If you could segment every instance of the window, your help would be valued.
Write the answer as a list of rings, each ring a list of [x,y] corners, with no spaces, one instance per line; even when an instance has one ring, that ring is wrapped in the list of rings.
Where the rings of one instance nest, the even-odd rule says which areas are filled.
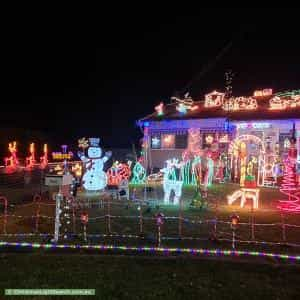
[[[187,142],[188,138],[187,134],[178,134],[177,136],[176,134],[175,141],[175,145],[176,149],[186,149],[187,147]]]
[[[175,148],[175,135],[173,134],[162,134],[161,139],[161,145],[163,149],[171,149]]]
[[[161,139],[160,135],[152,135],[151,138],[151,148],[154,149],[160,149],[161,147]]]

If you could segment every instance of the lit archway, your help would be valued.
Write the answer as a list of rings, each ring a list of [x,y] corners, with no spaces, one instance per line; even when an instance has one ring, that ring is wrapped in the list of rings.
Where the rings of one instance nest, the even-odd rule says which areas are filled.
[[[257,185],[263,186],[265,182],[265,147],[262,139],[254,135],[246,134],[238,136],[235,140],[230,143],[228,153],[230,157],[230,162],[231,170],[233,170],[234,178],[237,179],[239,173],[240,175],[240,183],[242,186],[246,173],[246,159],[248,155],[247,150],[245,146],[249,141],[259,146],[257,161],[258,165],[257,180]],[[240,170],[237,169],[240,164]]]

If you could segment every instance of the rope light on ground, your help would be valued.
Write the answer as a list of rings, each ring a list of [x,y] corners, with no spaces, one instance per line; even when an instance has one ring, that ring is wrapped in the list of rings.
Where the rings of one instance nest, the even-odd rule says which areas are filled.
[[[23,243],[13,242],[0,242],[0,247],[15,247],[20,248],[43,249],[67,249],[90,250],[95,250],[101,252],[108,251],[133,252],[155,254],[164,254],[168,255],[175,254],[183,254],[200,255],[220,257],[228,257],[232,256],[237,257],[243,256],[248,257],[259,257],[274,258],[296,262],[300,262],[300,255],[291,255],[276,253],[255,251],[239,250],[206,249],[200,248],[177,248],[155,247],[144,247],[126,246],[104,245],[91,245],[69,244],[53,244],[31,243],[21,242]]]

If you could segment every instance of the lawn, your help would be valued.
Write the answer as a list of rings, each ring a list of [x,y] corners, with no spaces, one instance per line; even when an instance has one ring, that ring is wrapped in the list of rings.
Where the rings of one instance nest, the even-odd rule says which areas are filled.
[[[183,255],[173,257],[131,254],[119,255],[115,252],[105,255],[97,255],[92,251],[75,250],[67,251],[16,249],[4,249],[0,251],[1,262],[0,285],[2,291],[6,288],[96,288],[97,299],[237,299],[296,299],[300,294],[300,265],[287,263],[273,259],[236,257],[212,257],[208,258]],[[158,212],[162,212],[168,217],[179,217],[179,206],[162,205],[163,190],[156,186],[146,192],[148,197],[144,198],[144,188],[136,185],[136,195],[141,202],[106,200],[99,202],[99,196],[89,196],[89,205],[83,209],[89,212],[88,234],[93,234],[140,235],[140,212],[143,217],[143,238],[97,237],[90,236],[88,243],[95,244],[131,245],[138,246],[155,246],[157,241],[157,228],[153,217]],[[214,248],[230,249],[231,229],[228,223],[218,223],[217,228],[218,243],[209,239],[213,230],[213,224],[204,222],[216,218],[220,221],[228,222],[234,212],[240,215],[240,223],[249,223],[251,216],[251,207],[248,203],[242,210],[237,203],[229,208],[226,203],[226,196],[239,187],[233,184],[226,185],[214,185],[209,191],[208,197],[209,207],[202,210],[188,207],[195,192],[193,187],[185,187],[183,191],[183,202],[181,230],[181,239],[178,239],[179,229],[179,219],[166,219],[162,229],[162,246]],[[281,198],[279,190],[270,188],[261,188],[260,209],[254,213],[256,224],[268,224],[255,226],[255,241],[282,241],[281,217],[276,208],[276,200]],[[10,207],[7,228],[7,233],[35,233],[35,222],[36,204],[32,203],[32,194],[19,201],[19,191],[10,190],[9,200],[14,205]],[[40,213],[41,217],[39,224],[39,233],[54,233],[54,201],[48,199],[42,202]],[[247,244],[237,244],[238,249],[251,249],[281,253],[299,254],[299,248],[295,247]],[[243,240],[249,240],[251,235],[251,225],[241,224],[238,228],[237,237]],[[1,236],[1,240],[46,242],[50,239],[36,236],[27,238]],[[287,231],[287,242],[300,243],[300,229],[289,227]],[[287,223],[300,225],[299,215],[284,216]],[[75,211],[77,216],[75,230],[79,234],[83,233],[79,218],[82,208]],[[80,236],[68,242],[83,242]],[[115,217],[110,218],[110,233],[108,229],[108,213]],[[85,193],[79,193],[79,198],[87,200]],[[49,298],[37,297],[32,299],[51,299]],[[3,217],[0,223],[2,229]],[[183,239],[188,237],[197,239]],[[23,299],[19,296],[15,299]]]
[[[232,206],[228,206],[226,202],[226,196],[239,188],[236,184],[215,185],[209,190],[208,197],[209,208],[205,209],[192,209],[189,205],[195,192],[194,187],[185,187],[183,191],[183,207],[181,213],[183,220],[179,222],[180,211],[178,206],[162,204],[163,192],[161,186],[155,186],[146,193],[148,197],[144,198],[144,190],[142,186],[131,187],[131,191],[136,187],[136,198],[143,201],[126,201],[106,200],[99,202],[100,197],[79,193],[78,198],[82,198],[84,203],[89,203],[88,207],[78,209],[75,213],[77,218],[75,228],[76,233],[82,234],[83,229],[79,219],[82,209],[89,212],[89,222],[87,226],[87,234],[101,234],[110,233],[116,235],[140,235],[142,230],[144,240],[131,239],[126,241],[118,239],[105,239],[100,241],[108,243],[124,243],[138,245],[156,245],[157,228],[154,217],[157,212],[163,212],[167,218],[162,228],[163,245],[167,246],[198,247],[216,247],[209,240],[214,229],[212,220],[217,218],[219,222],[216,228],[217,237],[221,240],[230,240],[232,236],[232,231],[230,227],[230,217],[234,212],[239,215],[241,224],[237,230],[237,238],[246,241],[251,240],[251,206],[248,202],[245,208],[239,208],[239,201]],[[276,207],[277,200],[282,197],[278,189],[270,188],[261,188],[260,207],[253,215],[255,223],[260,225],[254,226],[254,239],[257,241],[282,242],[283,238],[281,222],[282,218]],[[17,203],[12,201],[16,206],[10,206],[9,214],[14,215],[8,218],[7,233],[35,233],[35,226],[36,204],[32,203],[32,197],[28,196],[27,200]],[[54,233],[54,200],[43,201],[40,210],[39,233]],[[300,227],[286,227],[286,242],[300,244]],[[286,215],[284,221],[289,224],[300,225],[299,215]],[[298,248],[277,249],[277,251],[299,253]],[[265,245],[252,247],[260,250],[274,248]],[[218,247],[228,247],[229,242],[223,241]],[[140,225],[140,214],[143,218],[142,229]],[[250,247],[246,244],[240,244],[240,248]],[[0,229],[3,224],[3,219],[0,220]],[[107,214],[114,216],[108,219]],[[184,238],[193,238],[198,240],[193,240]],[[91,239],[90,242],[98,242]],[[181,240],[177,239],[180,234]],[[15,198],[10,196],[10,200]]]
[[[297,299],[300,295],[300,265],[279,265],[275,262],[270,264],[253,261],[241,261],[240,259],[226,260],[202,259],[198,258],[172,257],[114,256],[87,255],[81,254],[49,254],[37,252],[36,253],[10,254],[1,254],[0,290],[2,294],[4,288],[85,288],[96,289],[96,299],[224,299]],[[29,299],[50,299],[50,297],[37,297]],[[90,297],[73,297],[71,299],[87,299]],[[19,296],[14,299],[24,299]],[[64,299],[57,297],[54,299]]]

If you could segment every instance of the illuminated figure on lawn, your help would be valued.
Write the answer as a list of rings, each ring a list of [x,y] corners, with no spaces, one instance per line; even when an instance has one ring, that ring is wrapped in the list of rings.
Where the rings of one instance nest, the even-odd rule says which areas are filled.
[[[146,180],[146,171],[142,164],[141,164],[140,160],[136,162],[133,168],[132,172],[133,176],[131,180],[131,183],[134,184],[144,184]]]
[[[6,171],[9,172],[13,172],[17,169],[19,165],[19,161],[17,155],[17,145],[15,141],[13,143],[9,143],[9,147],[8,148],[11,155],[10,156],[5,158],[5,163]]]
[[[204,185],[207,187],[212,185],[214,173],[214,162],[212,158],[211,157],[207,157],[207,168],[204,180]]]
[[[107,178],[106,174],[103,170],[104,164],[112,155],[111,151],[107,152],[102,157],[102,150],[99,145],[100,139],[98,138],[89,138],[89,146],[87,151],[87,155],[86,157],[83,151],[78,151],[78,155],[84,164],[85,168],[85,172],[82,180],[84,188],[88,191],[94,191],[101,190],[105,188],[107,184]],[[87,148],[79,145],[83,149]]]
[[[174,199],[173,203],[174,205],[178,205],[182,192],[183,181],[182,174],[183,163],[178,163],[178,159],[172,158],[174,159],[167,160],[166,163],[166,167],[160,170],[164,174],[163,177],[164,201],[164,204],[170,204],[170,200],[171,192],[173,191],[175,195],[174,194]]]
[[[282,183],[280,188],[280,192],[285,195],[287,199],[279,201],[279,205],[277,206],[281,211],[293,213],[300,213],[300,188],[296,180],[296,170],[297,158],[296,139],[293,137],[291,140],[288,155],[284,162],[284,174]]]

